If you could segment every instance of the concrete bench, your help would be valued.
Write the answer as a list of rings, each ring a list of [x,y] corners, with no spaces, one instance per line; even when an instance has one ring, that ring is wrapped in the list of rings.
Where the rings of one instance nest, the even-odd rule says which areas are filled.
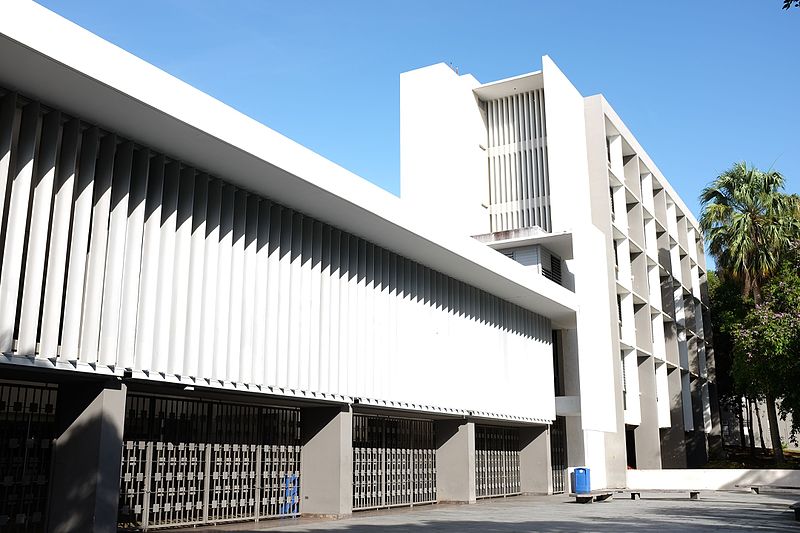
[[[646,491],[638,490],[634,490],[629,492],[632,500],[640,499],[643,492],[658,493],[684,493],[688,491],[664,490],[656,490]],[[700,500],[700,491],[696,490],[689,490],[689,496],[691,500]]]
[[[613,491],[605,490],[601,490],[597,491],[593,491],[589,493],[570,493],[569,496],[571,497],[575,497],[577,503],[588,503],[605,501],[611,499],[613,496]]]
[[[735,485],[736,488],[749,488],[752,493],[756,494],[760,494],[761,490],[771,489],[784,490],[800,490],[800,486],[769,485]]]

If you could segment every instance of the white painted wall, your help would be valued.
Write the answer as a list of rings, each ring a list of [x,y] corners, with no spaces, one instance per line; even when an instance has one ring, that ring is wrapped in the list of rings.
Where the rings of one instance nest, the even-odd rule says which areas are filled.
[[[662,470],[627,470],[628,489],[653,490],[731,490],[752,485],[772,485],[789,486],[800,489],[800,471],[771,469],[758,470],[748,469],[666,469]]]
[[[473,76],[457,74],[443,62],[401,74],[400,79],[400,92],[401,198],[419,216],[433,224],[464,235],[477,235],[489,232],[487,161],[487,134],[485,120],[478,101],[472,91],[479,83]]]
[[[607,290],[610,274],[607,270],[607,253],[604,234],[592,224],[590,213],[589,182],[585,132],[584,99],[548,56],[544,56],[543,62],[552,220],[553,231],[573,231],[575,258],[566,262],[568,270],[575,275],[576,293],[579,299],[577,344],[580,379],[581,417],[584,430],[616,432],[616,417],[613,357],[619,357],[613,352],[611,335],[608,325],[612,319]],[[586,465],[595,468],[605,464],[604,456],[597,454],[598,463]],[[593,452],[587,450],[587,457],[593,456]]]

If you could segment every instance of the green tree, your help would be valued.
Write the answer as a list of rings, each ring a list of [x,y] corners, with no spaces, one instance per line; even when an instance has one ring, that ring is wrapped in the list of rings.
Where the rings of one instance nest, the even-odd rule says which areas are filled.
[[[741,285],[723,272],[709,271],[707,276],[712,322],[715,371],[720,403],[735,412],[741,413],[745,407],[741,398],[750,395],[734,382],[732,368],[734,357],[734,331],[743,321],[752,307],[752,300],[742,296]],[[752,455],[755,454],[754,432],[749,426],[749,441],[745,438],[744,419],[740,415],[739,422],[740,440],[743,446],[749,443]],[[748,399],[748,408],[752,402]]]
[[[771,170],[765,172],[741,162],[735,164],[716,178],[701,194],[702,211],[700,225],[705,235],[709,250],[722,272],[740,285],[743,298],[752,298],[757,309],[763,304],[762,291],[764,284],[781,264],[783,258],[789,251],[797,235],[799,203],[795,197],[783,194],[784,178],[780,173]],[[758,387],[750,387],[751,392],[763,394],[766,400],[773,451],[777,462],[783,462],[780,437],[777,425],[776,388],[763,383]],[[764,348],[784,349],[779,333],[768,329],[757,320],[769,311],[765,309],[748,323],[754,335],[771,335],[772,339],[765,339]],[[770,372],[754,373],[751,379],[736,379],[746,365],[736,363],[735,358],[732,371],[736,382],[741,386],[754,383],[753,379],[776,380]],[[738,353],[738,344],[746,341],[744,335],[736,334],[734,338],[734,354]],[[753,357],[761,357],[765,352],[749,350]]]
[[[714,257],[720,269],[742,283],[743,295],[753,297],[758,306],[761,298],[761,287],[764,281],[779,265],[781,255],[789,246],[793,230],[792,211],[796,207],[790,197],[781,193],[784,186],[784,177],[776,171],[764,172],[741,161],[718,176],[711,185],[703,190],[700,197],[703,208],[700,223],[710,252]]]
[[[792,439],[796,439],[800,422],[800,394],[797,390],[800,379],[800,360],[797,356],[800,352],[800,277],[797,273],[797,267],[790,262],[786,262],[764,287],[764,300],[762,304],[751,309],[740,323],[732,327],[734,342],[733,374],[737,388],[753,396],[775,399],[780,398],[782,415],[790,412],[793,418]],[[777,427],[777,412],[770,409],[768,404],[769,427]]]

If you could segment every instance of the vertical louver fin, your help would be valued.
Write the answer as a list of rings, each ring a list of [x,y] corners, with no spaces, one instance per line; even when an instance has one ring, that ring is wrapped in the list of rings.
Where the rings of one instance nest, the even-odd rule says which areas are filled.
[[[537,226],[549,231],[551,227],[550,219],[549,188],[546,141],[546,127],[544,113],[544,91],[539,89],[487,102],[488,126],[488,154],[491,230],[495,232]]]
[[[526,392],[537,361],[549,361],[551,328],[549,320],[337,228],[229,184],[185,162],[172,160],[154,150],[8,92],[0,96],[0,251],[0,348],[3,353],[39,357],[89,368],[123,369],[175,376],[400,401],[433,406],[469,404],[488,412],[525,415],[530,412]],[[524,118],[537,115],[534,95],[522,95],[493,107],[496,156],[491,164],[504,169],[493,188],[524,209],[493,212],[506,225],[543,224],[538,195],[543,190],[535,172],[541,146],[534,151],[537,124]],[[436,380],[456,366],[474,386],[488,388],[483,398],[444,396]],[[528,143],[521,153],[500,150],[511,141]],[[520,369],[510,377],[504,369]]]

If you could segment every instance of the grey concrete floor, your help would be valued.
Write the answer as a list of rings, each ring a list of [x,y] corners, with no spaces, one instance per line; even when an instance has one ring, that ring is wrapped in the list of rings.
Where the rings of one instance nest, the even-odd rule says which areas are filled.
[[[451,532],[468,532],[510,533],[515,532],[628,532],[639,533],[660,532],[742,532],[757,531],[800,532],[800,522],[795,521],[789,505],[800,500],[800,492],[777,492],[757,495],[743,492],[703,492],[699,501],[689,500],[688,493],[645,493],[643,499],[631,502],[627,494],[618,494],[613,500],[588,504],[577,504],[565,496],[523,496],[504,499],[483,500],[473,505],[449,505],[443,504],[404,509],[356,513],[350,518],[338,520],[301,519],[230,525],[223,528],[201,528],[193,531],[295,532],[335,531],[345,533],[362,533],[374,531],[393,533]]]

